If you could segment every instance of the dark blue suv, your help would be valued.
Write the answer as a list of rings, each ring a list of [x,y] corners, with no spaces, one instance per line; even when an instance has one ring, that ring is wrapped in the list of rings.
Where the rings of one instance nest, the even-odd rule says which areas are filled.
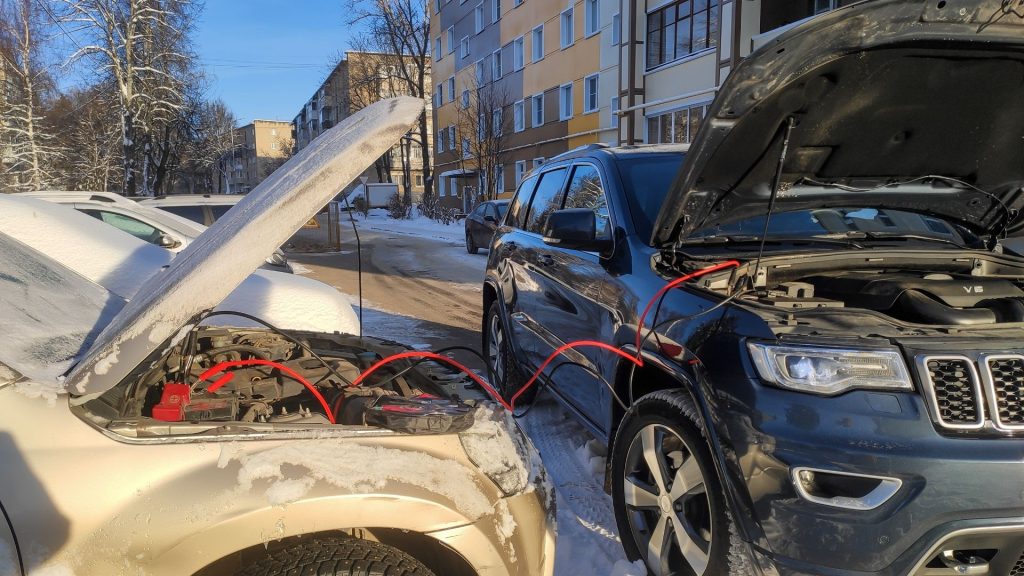
[[[609,447],[608,479],[623,544],[629,557],[643,559],[652,575],[1023,575],[1024,565],[1024,259],[1001,241],[1017,224],[1024,199],[1024,32],[1024,14],[1015,3],[996,0],[874,0],[834,11],[789,30],[744,61],[728,76],[689,152],[670,146],[611,148],[592,145],[557,157],[524,179],[491,245],[484,289],[483,342],[503,394],[524,406],[539,389],[523,386],[548,359],[542,385]]]

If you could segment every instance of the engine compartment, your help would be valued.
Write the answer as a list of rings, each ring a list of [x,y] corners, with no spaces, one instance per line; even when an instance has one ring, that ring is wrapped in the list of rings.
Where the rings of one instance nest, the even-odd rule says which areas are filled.
[[[1024,289],[1012,279],[930,271],[893,270],[885,269],[810,274],[793,281],[783,282],[757,294],[754,300],[760,303],[789,309],[826,308],[858,308],[879,312],[897,320],[916,324],[969,326],[1024,322]]]
[[[148,423],[216,424],[235,423],[260,428],[339,425],[376,427],[411,433],[422,432],[440,433],[460,431],[472,425],[473,407],[452,394],[447,387],[464,380],[441,362],[406,360],[379,368],[357,386],[352,386],[363,373],[383,359],[408,349],[392,343],[336,334],[290,333],[295,342],[270,330],[202,327],[153,361],[152,367],[143,371],[124,387],[116,387],[99,399],[116,410],[115,420],[135,420],[141,428]]]

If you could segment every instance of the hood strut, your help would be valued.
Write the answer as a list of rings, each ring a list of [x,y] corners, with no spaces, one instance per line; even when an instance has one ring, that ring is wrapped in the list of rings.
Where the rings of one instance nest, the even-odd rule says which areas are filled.
[[[788,155],[790,141],[793,129],[795,125],[795,121],[793,116],[789,116],[786,121],[783,143],[773,180],[770,194],[768,208],[766,213],[764,226],[760,240],[760,244],[752,281],[754,287],[756,288],[759,282],[761,267],[761,263],[771,218],[774,210],[779,189],[780,188],[784,165]]]

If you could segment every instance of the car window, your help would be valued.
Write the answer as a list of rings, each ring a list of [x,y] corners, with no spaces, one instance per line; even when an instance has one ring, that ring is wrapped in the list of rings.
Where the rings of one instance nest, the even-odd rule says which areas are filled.
[[[538,176],[531,176],[523,181],[520,185],[513,201],[511,209],[505,223],[507,225],[519,228],[523,228],[527,208],[529,204],[538,179]]]
[[[485,217],[489,216],[495,220],[498,218],[498,214],[496,208],[494,204],[488,203],[486,206]]]
[[[498,213],[498,219],[499,221],[504,217],[508,210],[508,204],[506,203],[496,205],[496,209]]]
[[[561,208],[564,197],[565,168],[559,168],[543,173],[534,193],[527,215],[525,229],[530,232],[542,234],[548,217],[551,213]]]
[[[564,208],[580,208],[593,210],[596,216],[596,239],[611,240],[611,230],[607,200],[604,192],[600,175],[596,167],[586,164],[576,166],[573,170],[573,174],[567,192]]]
[[[682,153],[658,153],[656,154],[637,154],[627,155],[618,164],[625,196],[628,202],[633,222],[639,236],[646,241],[652,236],[654,225],[666,195],[681,167],[684,157]]]
[[[485,210],[487,206],[486,204],[481,204],[473,211],[471,215],[479,218],[483,218]]]
[[[200,224],[205,224],[205,217],[201,206],[156,206],[159,208],[166,211]]]
[[[83,212],[151,244],[157,244],[163,232],[152,226],[135,218],[125,215],[104,210],[88,209]]]
[[[211,205],[209,207],[212,213],[214,221],[219,219],[230,210],[234,206],[226,205]]]

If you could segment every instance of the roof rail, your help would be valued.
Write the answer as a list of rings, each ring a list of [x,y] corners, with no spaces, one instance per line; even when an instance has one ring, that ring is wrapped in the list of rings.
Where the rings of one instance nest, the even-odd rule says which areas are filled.
[[[557,155],[548,161],[554,161],[574,153],[609,148],[609,145],[604,143],[593,143],[582,145]]]

